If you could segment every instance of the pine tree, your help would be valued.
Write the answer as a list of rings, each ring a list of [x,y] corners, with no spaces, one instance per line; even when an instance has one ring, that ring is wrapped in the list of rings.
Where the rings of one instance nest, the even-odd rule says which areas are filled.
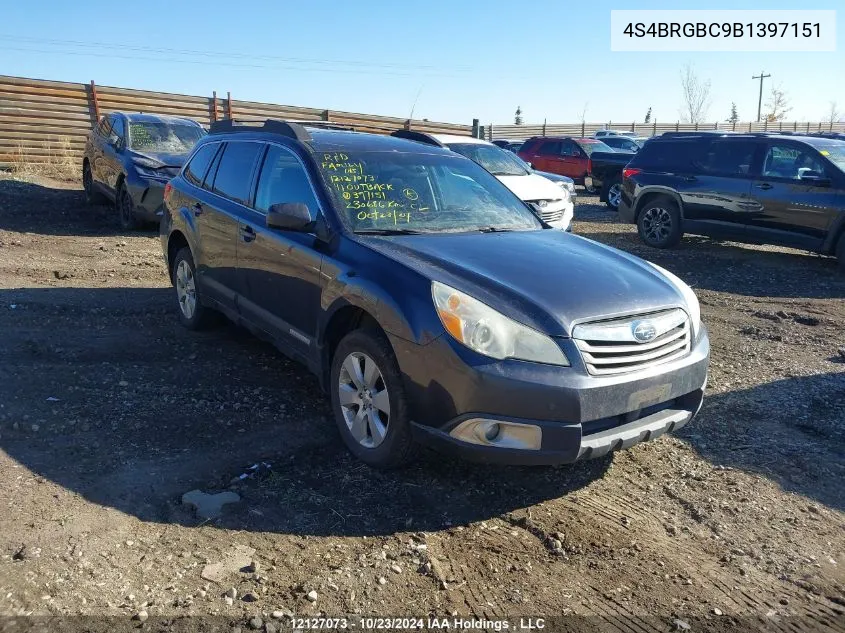
[[[727,122],[735,124],[739,121],[739,117],[736,105],[733,101],[731,107],[731,112]]]
[[[514,122],[515,125],[523,125],[522,111],[520,106],[518,106],[515,113]]]
[[[645,116],[644,121],[646,124],[651,122],[652,111],[652,107],[649,107]]]

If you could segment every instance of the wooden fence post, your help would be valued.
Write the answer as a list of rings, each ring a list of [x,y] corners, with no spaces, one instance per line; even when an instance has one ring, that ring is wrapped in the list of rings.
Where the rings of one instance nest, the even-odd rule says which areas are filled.
[[[675,131],[678,132],[679,130],[679,121],[676,121],[676,127]]]
[[[546,136],[547,123],[547,119],[545,117],[544,120],[542,128],[542,136]]]
[[[227,90],[227,115],[228,119],[233,120],[233,113],[231,96],[231,92]]]
[[[656,118],[653,123],[653,127],[652,136],[656,136],[657,132],[657,123]]]
[[[411,119],[406,119],[404,126],[404,129],[410,131],[411,129]]]
[[[94,80],[90,80],[90,93],[91,105],[93,108],[94,113],[95,125],[99,122],[100,116],[100,111],[97,92],[96,87]]]
[[[212,123],[218,121],[217,95],[216,91],[213,91],[212,99],[211,118]]]
[[[581,137],[585,137],[586,136],[585,127],[585,122],[586,121],[582,120],[581,125]]]
[[[493,130],[493,126],[492,122],[491,122],[488,127],[488,136],[487,140],[492,142],[493,138],[494,131]]]
[[[327,109],[321,113],[324,121],[328,122],[331,121],[331,111]]]

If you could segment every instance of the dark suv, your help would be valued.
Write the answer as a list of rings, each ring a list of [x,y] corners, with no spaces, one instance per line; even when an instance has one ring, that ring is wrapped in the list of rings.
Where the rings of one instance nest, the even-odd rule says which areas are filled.
[[[335,422],[350,451],[372,466],[393,467],[408,460],[418,442],[488,461],[545,464],[595,457],[684,426],[701,407],[710,347],[694,292],[674,275],[634,256],[546,226],[517,196],[478,164],[450,150],[408,139],[268,121],[261,128],[218,122],[199,144],[181,173],[166,186],[160,236],[182,324],[198,329],[212,310],[218,310],[309,367],[330,395]]]
[[[623,221],[637,224],[641,239],[647,244],[659,248],[676,246],[685,232],[755,243],[779,244],[837,256],[845,269],[845,142],[817,137],[786,135],[710,135],[661,136],[650,140],[634,157],[623,172],[623,183],[619,214]]]
[[[158,222],[164,187],[167,181],[178,173],[195,144],[206,133],[198,123],[186,118],[147,114],[114,112],[103,117],[89,135],[83,161],[83,184],[88,203],[95,204],[106,200],[113,201],[122,229],[130,230],[144,222]]]

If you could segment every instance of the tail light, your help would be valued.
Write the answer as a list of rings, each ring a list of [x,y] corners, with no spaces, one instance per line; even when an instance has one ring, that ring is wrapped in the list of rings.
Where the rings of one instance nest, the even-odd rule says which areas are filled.
[[[593,169],[593,166],[591,158],[588,158],[587,167],[587,171],[588,173],[592,173]]]
[[[625,167],[622,172],[623,178],[629,178],[638,174],[643,170],[636,168],[629,168]]]
[[[173,188],[170,182],[167,182],[165,186],[163,196],[165,201],[169,201],[169,196]]]

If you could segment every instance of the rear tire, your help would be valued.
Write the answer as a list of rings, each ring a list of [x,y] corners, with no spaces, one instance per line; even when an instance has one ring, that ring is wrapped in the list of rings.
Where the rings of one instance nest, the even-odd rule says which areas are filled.
[[[123,182],[119,187],[115,201],[115,207],[117,212],[120,225],[123,230],[128,231],[138,229],[139,223],[135,215],[134,206],[131,195]]]
[[[83,171],[82,178],[84,191],[87,204],[94,206],[102,204],[105,202],[105,197],[100,192],[96,190],[90,165],[86,160],[83,165]]]
[[[407,465],[416,456],[417,446],[412,437],[409,411],[400,370],[389,342],[381,333],[367,330],[354,330],[342,339],[333,355],[329,386],[334,417],[344,443],[357,458],[377,469],[392,469]]]
[[[617,179],[606,183],[602,195],[607,206],[614,210],[617,210],[621,199],[622,185],[621,180]]]
[[[839,239],[836,251],[836,254],[840,271],[845,274],[845,232],[843,232]]]
[[[212,315],[211,310],[202,305],[198,291],[196,280],[196,271],[191,252],[188,247],[184,247],[177,252],[173,263],[172,280],[176,296],[179,319],[183,326],[191,330],[197,330],[202,329],[209,324]]]
[[[673,199],[666,196],[658,196],[648,201],[642,208],[637,217],[637,225],[640,238],[644,243],[655,248],[665,249],[674,247],[679,243],[683,235],[682,225],[679,207]]]

